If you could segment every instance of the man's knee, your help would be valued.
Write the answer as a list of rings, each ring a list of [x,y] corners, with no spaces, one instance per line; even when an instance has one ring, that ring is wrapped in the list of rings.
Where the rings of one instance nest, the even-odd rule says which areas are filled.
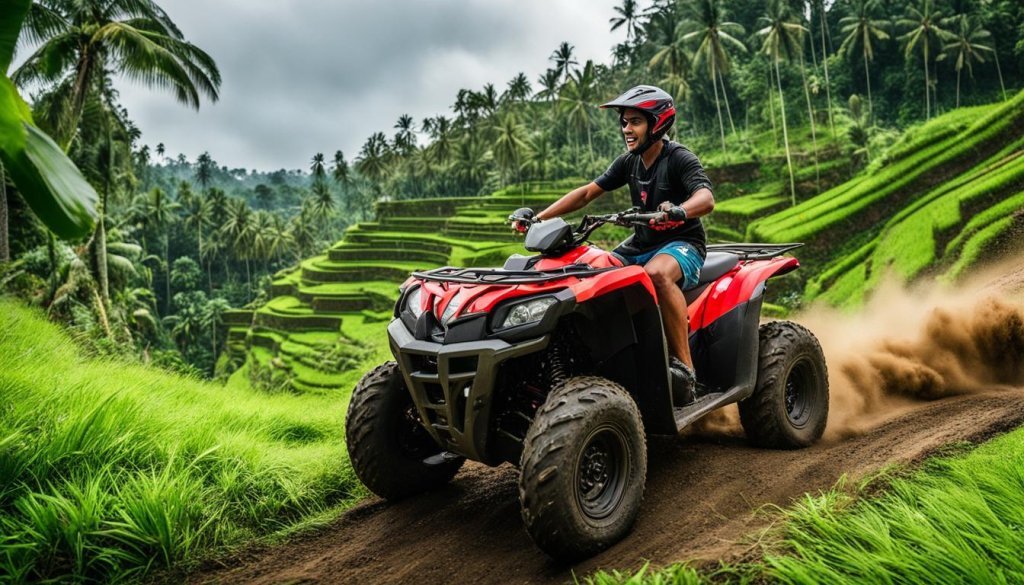
[[[644,267],[652,282],[657,289],[660,289],[674,286],[679,277],[679,270],[676,266],[674,271],[672,266],[666,266],[660,263],[651,263]]]

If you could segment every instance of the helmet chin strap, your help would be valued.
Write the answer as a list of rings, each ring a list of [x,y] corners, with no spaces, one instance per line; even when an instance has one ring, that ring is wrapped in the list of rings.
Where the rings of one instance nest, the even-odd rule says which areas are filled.
[[[644,142],[630,153],[640,156],[661,139],[660,135],[657,139],[653,139],[650,130],[654,125],[655,121],[653,116],[645,113],[648,123],[648,130],[646,133]],[[627,143],[624,135],[623,138],[628,150],[628,141]],[[620,119],[622,116],[620,112]]]

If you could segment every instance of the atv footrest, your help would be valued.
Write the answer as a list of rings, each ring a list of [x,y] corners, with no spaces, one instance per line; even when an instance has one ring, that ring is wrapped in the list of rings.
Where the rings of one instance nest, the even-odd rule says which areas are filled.
[[[681,432],[686,427],[710,412],[728,404],[740,401],[748,396],[753,388],[749,386],[735,386],[727,391],[711,393],[701,397],[694,402],[684,406],[677,406],[673,408],[673,414],[676,425],[677,432]]]

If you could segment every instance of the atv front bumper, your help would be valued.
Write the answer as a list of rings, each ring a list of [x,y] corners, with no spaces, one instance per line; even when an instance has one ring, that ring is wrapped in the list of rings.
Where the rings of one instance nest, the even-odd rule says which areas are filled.
[[[392,353],[397,361],[420,417],[429,433],[443,449],[474,460],[496,465],[488,455],[487,445],[491,428],[494,388],[499,367],[503,361],[546,349],[550,335],[512,343],[498,339],[492,339],[446,344],[416,339],[400,319],[394,319],[387,328]]]

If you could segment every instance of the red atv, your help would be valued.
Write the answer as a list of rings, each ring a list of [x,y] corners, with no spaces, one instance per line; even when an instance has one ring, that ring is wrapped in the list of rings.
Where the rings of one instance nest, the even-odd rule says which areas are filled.
[[[636,518],[644,492],[647,458],[645,435],[673,435],[711,411],[738,401],[743,429],[755,444],[776,448],[806,447],[822,437],[829,403],[826,366],[820,345],[810,331],[792,322],[777,321],[758,326],[766,279],[797,269],[798,260],[781,256],[801,244],[711,244],[697,287],[683,292],[689,304],[690,342],[700,393],[672,388],[666,342],[655,289],[641,266],[624,267],[612,254],[585,243],[594,230],[607,223],[626,226],[648,222],[654,215],[631,211],[584,218],[575,230],[560,218],[532,225],[524,246],[539,255],[510,257],[502,269],[463,269],[447,267],[415,273],[403,284],[388,333],[394,360],[368,372],[353,391],[347,417],[347,444],[354,472],[371,491],[391,501],[448,483],[467,458],[495,467],[507,461],[520,468],[519,489],[523,521],[536,544],[552,556],[571,559],[592,555],[626,536]]]

